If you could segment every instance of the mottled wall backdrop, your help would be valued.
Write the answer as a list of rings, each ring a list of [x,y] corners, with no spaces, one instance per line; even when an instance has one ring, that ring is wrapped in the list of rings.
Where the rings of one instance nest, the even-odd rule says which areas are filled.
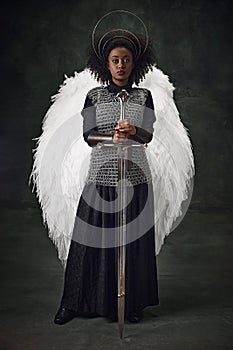
[[[233,129],[231,84],[232,80],[232,0],[150,0],[138,1],[128,0],[118,3],[112,0],[87,2],[83,0],[32,1],[9,1],[1,4],[1,31],[3,42],[1,46],[1,144],[1,203],[5,206],[21,206],[30,207],[39,205],[27,184],[32,162],[32,148],[36,145],[31,139],[40,135],[42,118],[50,103],[50,96],[54,94],[64,78],[64,74],[71,75],[85,67],[86,58],[86,46],[95,23],[104,14],[114,9],[124,9],[134,12],[145,21],[156,50],[158,66],[169,76],[176,87],[175,97],[184,124],[189,128],[194,148],[197,172],[191,209],[195,210],[216,209],[231,210],[231,198],[233,193],[232,178],[232,168]]]

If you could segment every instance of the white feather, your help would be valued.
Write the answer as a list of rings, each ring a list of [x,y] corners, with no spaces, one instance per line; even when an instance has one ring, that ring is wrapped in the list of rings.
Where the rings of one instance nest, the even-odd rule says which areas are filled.
[[[189,191],[192,179],[194,175],[194,162],[192,148],[188,135],[187,130],[181,122],[173,97],[174,86],[170,83],[168,77],[160,70],[154,67],[152,71],[148,73],[145,80],[139,86],[148,88],[152,94],[155,109],[156,121],[154,125],[154,133],[152,141],[148,144],[147,155],[151,170],[153,179],[155,211],[155,228],[156,254],[159,253],[165,237],[171,232],[173,223],[182,213],[181,208],[182,204],[191,194]]]
[[[35,150],[33,167],[29,179],[29,185],[33,181],[33,192],[35,185],[39,202],[42,208],[43,220],[48,227],[48,233],[55,245],[58,251],[58,256],[64,265],[67,259],[68,252],[73,229],[78,202],[80,196],[84,185],[85,175],[87,172],[90,149],[84,141],[82,137],[83,132],[81,110],[82,110],[87,92],[92,88],[99,85],[93,78],[88,70],[86,69],[80,73],[75,73],[74,77],[66,78],[58,93],[52,97],[53,103],[46,114],[42,122],[42,135],[37,139],[37,146]]]

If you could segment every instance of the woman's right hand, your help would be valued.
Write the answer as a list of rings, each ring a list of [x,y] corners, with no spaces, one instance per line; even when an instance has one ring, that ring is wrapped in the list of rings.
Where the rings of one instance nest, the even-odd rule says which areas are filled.
[[[130,133],[125,132],[121,132],[117,130],[115,130],[113,137],[113,143],[123,142],[128,140],[129,134]]]
[[[118,121],[116,126],[114,130],[115,130],[115,132],[113,138],[113,143],[115,143],[127,141],[130,136],[130,130],[128,130],[128,126],[130,125],[127,119],[123,119]]]

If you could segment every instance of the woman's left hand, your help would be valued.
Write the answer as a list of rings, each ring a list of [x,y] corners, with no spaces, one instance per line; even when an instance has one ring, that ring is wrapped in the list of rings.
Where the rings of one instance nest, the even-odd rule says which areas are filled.
[[[128,120],[126,119],[121,119],[123,120],[119,120],[115,129],[115,130],[119,132],[123,132],[127,134],[129,135],[127,136],[134,135],[136,134],[136,127],[134,125],[130,124]]]

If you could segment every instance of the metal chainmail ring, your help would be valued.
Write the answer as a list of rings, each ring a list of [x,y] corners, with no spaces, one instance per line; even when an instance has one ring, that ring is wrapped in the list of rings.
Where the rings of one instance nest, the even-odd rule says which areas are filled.
[[[130,41],[134,47],[136,52],[135,59],[136,59],[143,55],[147,48],[149,39],[148,36],[148,32],[143,20],[133,13],[129,11],[123,10],[115,10],[106,14],[99,19],[94,28],[92,34],[92,46],[97,56],[100,60],[105,61],[104,53],[104,49],[110,40],[117,38],[124,38]],[[131,15],[138,20],[139,24],[143,26],[142,27],[145,33],[145,38],[144,49],[142,49],[142,45],[139,39],[136,34],[126,29],[121,28],[117,28],[109,31],[103,34],[101,38],[98,39],[98,44],[96,44],[95,39],[96,34],[98,26],[100,25],[102,21],[106,19],[108,16],[114,13],[123,13]],[[105,39],[109,36],[112,38]],[[127,36],[128,33],[131,37]]]

